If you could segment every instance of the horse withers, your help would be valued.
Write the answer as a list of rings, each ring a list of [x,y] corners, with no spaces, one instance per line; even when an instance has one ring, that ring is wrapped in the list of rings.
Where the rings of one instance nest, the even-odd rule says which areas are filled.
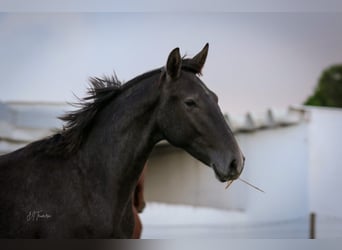
[[[63,129],[50,137],[32,143],[18,150],[0,157],[0,238],[131,238],[134,227],[134,214],[132,208],[132,195],[147,159],[155,144],[162,140],[166,140],[173,145],[181,148],[213,169],[218,180],[223,182],[237,179],[241,173],[244,163],[244,157],[218,106],[218,98],[199,78],[207,56],[209,46],[207,44],[194,58],[182,58],[178,48],[172,50],[167,59],[166,66],[151,71],[136,77],[125,84],[121,84],[116,77],[92,78],[88,96],[81,101],[79,109],[61,117],[65,124]]]

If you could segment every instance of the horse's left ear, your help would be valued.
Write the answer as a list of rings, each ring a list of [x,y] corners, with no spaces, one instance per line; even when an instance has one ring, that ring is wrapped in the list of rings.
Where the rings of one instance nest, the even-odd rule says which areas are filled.
[[[175,49],[171,51],[168,57],[166,66],[166,70],[169,77],[171,77],[171,79],[175,79],[179,77],[181,70],[182,60],[180,54],[179,48],[175,48]]]
[[[207,42],[206,44],[202,50],[195,56],[191,59],[194,64],[197,65],[200,70],[198,71],[200,72],[204,65],[208,54],[209,45]]]

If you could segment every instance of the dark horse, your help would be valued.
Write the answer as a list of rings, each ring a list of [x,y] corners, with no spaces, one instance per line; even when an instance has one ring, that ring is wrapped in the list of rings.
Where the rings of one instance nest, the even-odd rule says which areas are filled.
[[[166,66],[140,75],[125,84],[121,84],[115,77],[101,79],[97,78],[91,79],[92,86],[89,91],[89,96],[82,101],[78,110],[68,113],[62,118],[66,123],[62,130],[50,137],[32,143],[14,152],[1,156],[0,161],[0,238],[131,238],[135,222],[132,210],[132,195],[150,152],[156,143],[165,139],[173,145],[182,148],[207,165],[213,168],[217,178],[222,182],[237,179],[243,169],[244,157],[218,106],[218,98],[198,77],[206,60],[208,49],[208,43],[194,58],[181,58],[178,47],[168,55]]]

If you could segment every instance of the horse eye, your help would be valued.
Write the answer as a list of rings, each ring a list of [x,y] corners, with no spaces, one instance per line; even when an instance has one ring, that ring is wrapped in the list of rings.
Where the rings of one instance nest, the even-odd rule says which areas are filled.
[[[186,106],[190,107],[194,107],[197,106],[195,101],[192,99],[189,99],[185,100],[185,102]]]

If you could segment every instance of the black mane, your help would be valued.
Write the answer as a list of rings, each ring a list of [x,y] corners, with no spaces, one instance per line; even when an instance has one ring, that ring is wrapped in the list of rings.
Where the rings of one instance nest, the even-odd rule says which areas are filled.
[[[97,77],[90,77],[90,86],[88,89],[88,96],[81,99],[80,98],[78,103],[72,104],[73,105],[80,108],[78,110],[67,113],[59,118],[66,123],[62,131],[59,132],[63,138],[63,147],[66,152],[73,152],[78,149],[81,144],[83,140],[83,137],[87,135],[95,116],[102,107],[110,100],[114,98],[121,92],[124,85],[120,82],[115,74],[110,77],[99,78]]]
[[[121,81],[119,81],[115,73],[111,76],[106,76],[102,78],[96,77],[90,77],[90,85],[88,89],[87,96],[83,98],[79,98],[79,103],[70,104],[79,108],[78,109],[67,113],[58,118],[66,123],[65,124],[62,129],[50,137],[33,143],[30,145],[35,145],[38,151],[43,151],[49,155],[66,156],[77,151],[88,135],[93,123],[94,118],[101,109],[111,100],[120,94],[124,90],[146,78],[158,73],[160,74],[164,72],[163,68],[159,68],[137,76],[123,85]],[[182,58],[182,69],[197,74],[201,74],[200,70],[201,70],[200,66],[193,63],[191,59]]]

